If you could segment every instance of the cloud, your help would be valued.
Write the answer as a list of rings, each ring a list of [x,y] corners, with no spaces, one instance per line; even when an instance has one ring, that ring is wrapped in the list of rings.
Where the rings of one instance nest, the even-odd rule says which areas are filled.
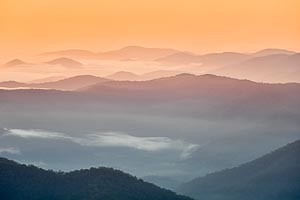
[[[154,152],[156,151],[171,150],[180,152],[180,159],[186,159],[190,157],[192,153],[198,149],[199,145],[186,142],[181,140],[173,139],[166,137],[143,137],[135,136],[123,133],[113,132],[96,133],[92,134],[88,134],[83,137],[75,137],[62,133],[53,132],[38,130],[29,130],[13,129],[7,130],[7,135],[16,136],[24,138],[34,138],[64,140],[73,142],[82,146],[107,147],[125,147],[132,148],[144,151]]]
[[[4,153],[15,154],[21,154],[20,150],[15,148],[11,148],[13,147],[9,148],[0,148],[0,154]]]
[[[7,134],[5,135],[19,136],[17,137],[28,138],[35,138],[52,139],[67,139],[70,137],[62,133],[51,132],[39,130],[31,130],[13,129],[5,129],[7,130]]]

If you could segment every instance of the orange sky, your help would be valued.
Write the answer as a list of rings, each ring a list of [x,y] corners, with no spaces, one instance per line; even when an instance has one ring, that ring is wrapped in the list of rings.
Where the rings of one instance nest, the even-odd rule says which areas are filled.
[[[227,51],[251,51],[268,47],[285,48],[295,50],[300,50],[300,0],[294,0],[13,0],[0,0],[0,52],[2,57],[36,53],[46,51],[73,48],[89,49],[94,51],[98,51],[117,48],[128,45],[139,45],[153,47],[169,47],[198,52]]]

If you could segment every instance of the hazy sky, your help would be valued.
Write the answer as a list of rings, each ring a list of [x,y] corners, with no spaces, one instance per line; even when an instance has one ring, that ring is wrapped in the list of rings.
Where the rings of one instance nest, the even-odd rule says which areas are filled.
[[[284,48],[296,50],[300,50],[300,0],[150,0],[38,0],[0,0],[0,56],[30,54],[45,51],[69,48],[79,48],[97,51],[112,49],[128,45],[139,45],[155,47],[169,47],[199,52],[226,51],[251,51],[268,47]]]

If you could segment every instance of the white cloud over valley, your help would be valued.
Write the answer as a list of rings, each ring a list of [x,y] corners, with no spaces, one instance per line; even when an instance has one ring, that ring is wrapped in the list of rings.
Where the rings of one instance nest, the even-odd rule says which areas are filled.
[[[12,129],[7,129],[5,136],[14,136],[24,138],[50,139],[53,140],[63,140],[72,142],[78,144],[82,146],[101,147],[124,147],[131,148],[139,150],[151,152],[160,151],[166,150],[179,152],[180,159],[186,159],[190,157],[192,153],[198,149],[200,145],[190,143],[177,139],[173,139],[166,137],[143,137],[130,135],[125,133],[115,132],[102,132],[89,134],[82,136],[71,136],[64,133],[52,132],[41,130],[34,130]]]

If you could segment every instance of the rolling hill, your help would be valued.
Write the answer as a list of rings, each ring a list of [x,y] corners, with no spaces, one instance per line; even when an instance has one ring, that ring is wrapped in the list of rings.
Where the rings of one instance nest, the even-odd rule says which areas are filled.
[[[29,82],[27,83],[40,83],[49,82],[53,82],[61,80],[67,78],[63,76],[48,76],[50,77],[41,78],[32,80]]]
[[[156,61],[164,65],[186,65],[195,64],[199,65],[199,68],[205,69],[207,68],[208,70],[217,69],[230,64],[235,64],[246,60],[252,57],[251,56],[251,55],[233,52],[213,53],[201,55],[194,54],[187,52],[179,52],[168,56],[157,59]]]
[[[138,46],[128,46],[123,48],[115,50],[97,53],[92,52],[83,50],[67,50],[52,52],[44,53],[40,55],[45,56],[65,56],[73,58],[89,59],[102,60],[116,60],[120,61],[127,60],[149,60],[147,61],[158,59],[158,58],[173,54],[179,51],[177,51],[177,50],[165,48],[150,48]]]
[[[24,61],[20,59],[15,59],[13,60],[9,61],[3,65],[5,66],[3,67],[13,67],[21,65],[24,65],[29,64]]]
[[[154,71],[142,74],[137,74],[130,72],[125,71],[121,71],[117,72],[105,77],[106,78],[111,80],[124,81],[143,81],[156,79],[165,77],[169,77],[181,74],[181,72],[177,71],[159,70],[155,71]]]
[[[177,191],[183,194],[188,195],[196,199],[217,200],[263,200],[267,199],[278,200],[284,199],[287,200],[295,200],[300,198],[300,156],[299,158],[300,150],[300,140],[289,144],[266,155],[250,162],[231,169],[228,169],[207,175],[203,177],[197,178],[181,186]]]
[[[265,49],[258,51],[252,54],[252,56],[256,57],[260,57],[272,55],[278,54],[291,55],[295,54],[298,52],[282,49]]]
[[[165,65],[179,65],[195,63],[201,63],[201,57],[202,56],[198,55],[188,52],[176,52],[176,53],[163,57],[156,59],[156,61]]]
[[[177,50],[170,49],[164,48],[149,48],[137,46],[128,46],[117,50],[105,52],[99,53],[98,52],[97,59],[112,60],[152,60],[175,53]]]
[[[256,81],[271,82],[300,82],[300,53],[291,55],[281,54],[276,54],[260,57],[252,58],[240,63],[226,66],[222,68],[212,72],[213,73],[219,75],[227,76],[237,78],[245,78]]]
[[[1,199],[12,200],[21,200],[25,199],[38,200],[42,199],[47,200],[79,200],[88,199],[92,200],[96,199],[127,200],[154,200],[191,200],[188,197],[177,195],[173,192],[161,188],[125,173],[121,171],[103,167],[99,168],[93,168],[68,172],[55,172],[41,169],[31,165],[23,165],[4,158],[0,158],[0,195]]]
[[[138,75],[131,72],[122,71],[118,71],[120,72],[117,72],[105,77],[105,78],[113,80],[120,80],[118,81],[127,80],[140,80],[141,77]]]
[[[10,81],[0,82],[0,87],[9,88],[18,88],[22,87],[27,88],[38,88],[42,89],[42,88],[46,89],[67,90],[74,90],[101,82],[108,81],[110,81],[107,79],[98,77],[90,75],[81,75],[73,77],[67,78],[60,80],[51,82],[35,83],[23,83],[12,81]]]
[[[59,65],[70,68],[74,68],[81,67],[83,64],[79,62],[69,58],[64,57],[60,57],[62,58],[59,58],[46,62],[47,64],[54,65]]]
[[[176,97],[180,98],[203,97],[209,97],[213,98],[217,97],[230,98],[236,98],[236,94],[240,99],[244,93],[246,95],[264,95],[275,92],[279,94],[284,93],[288,94],[293,89],[299,88],[299,84],[263,84],[250,81],[217,76],[215,75],[202,75],[182,74],[178,75],[146,81],[135,82],[133,81],[119,81],[101,82],[81,89],[78,91],[83,92],[103,95],[102,92],[108,91],[112,94],[117,94],[132,95],[137,98],[139,98],[139,94],[144,94],[140,96],[156,97],[159,98],[161,97],[170,98]]]

